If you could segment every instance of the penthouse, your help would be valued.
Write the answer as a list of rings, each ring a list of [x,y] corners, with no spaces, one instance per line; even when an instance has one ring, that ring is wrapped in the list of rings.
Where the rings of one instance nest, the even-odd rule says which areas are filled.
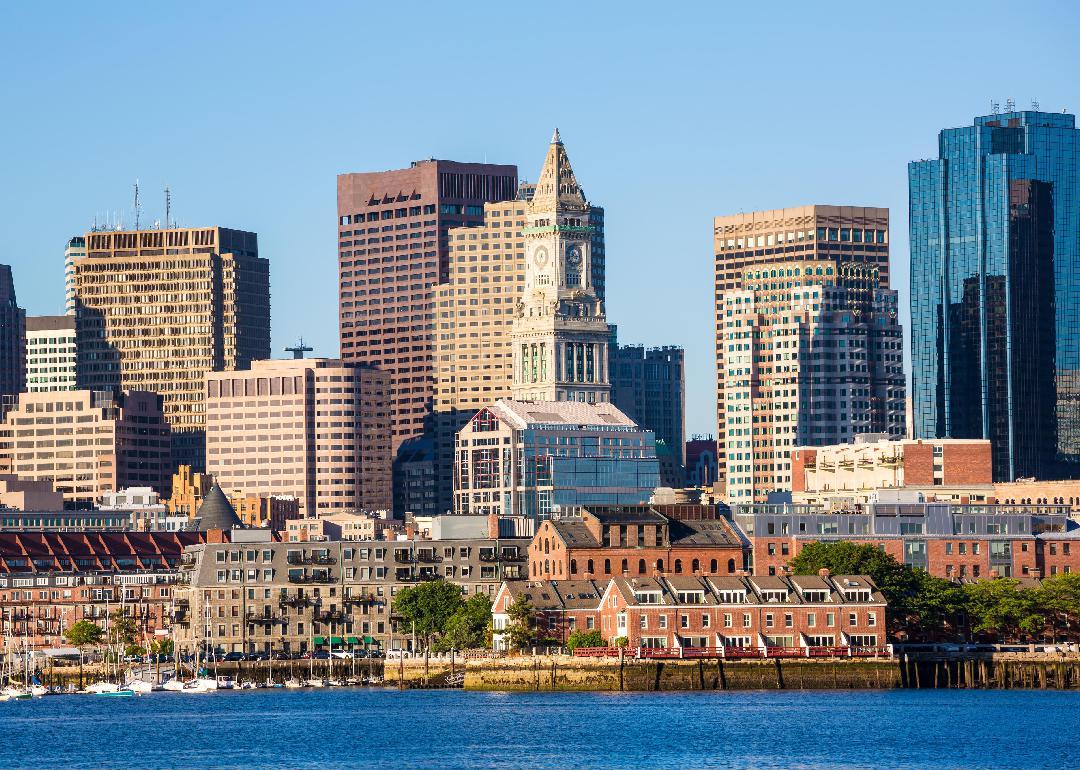
[[[825,571],[815,576],[700,576],[613,578],[601,584],[591,581],[503,583],[493,606],[493,640],[497,650],[507,648],[508,607],[522,594],[537,608],[537,627],[546,637],[562,642],[576,630],[598,630],[610,646],[623,639],[628,649],[665,650],[682,657],[707,652],[736,657],[876,653],[885,644],[885,598],[867,576],[831,576]]]
[[[169,630],[173,588],[184,548],[204,541],[204,533],[70,532],[0,532],[0,615],[4,619],[2,633],[26,640],[34,648],[62,646],[64,629],[84,618],[105,626],[109,613],[118,610],[135,621],[140,636]]]
[[[757,575],[783,575],[789,563],[807,543],[818,541],[846,541],[877,546],[899,561],[947,579],[975,579],[991,577],[1042,577],[1080,570],[1080,526],[1070,519],[1068,505],[1020,505],[925,503],[870,503],[839,511],[813,506],[789,505],[751,505],[734,507],[733,517],[751,541],[753,572]]]
[[[744,569],[744,541],[736,529],[714,506],[694,505],[639,505],[635,506],[595,506],[582,508],[577,515],[542,521],[529,548],[529,578],[536,580],[556,580],[605,579],[615,576],[714,575],[733,575]]]

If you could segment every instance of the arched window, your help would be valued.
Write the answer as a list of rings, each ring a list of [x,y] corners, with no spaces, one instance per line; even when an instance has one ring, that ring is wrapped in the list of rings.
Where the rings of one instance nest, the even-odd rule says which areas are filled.
[[[609,575],[611,574],[611,564],[610,559],[604,559],[604,574]]]
[[[576,575],[577,571],[576,559],[570,559],[570,571],[571,575]]]
[[[646,561],[643,559],[639,559],[638,566],[638,574],[643,576],[646,572]]]
[[[629,569],[628,568],[628,560],[624,558],[621,563],[621,571],[624,573],[628,573]]]
[[[700,569],[700,561],[696,558],[692,560],[692,572],[696,574]]]
[[[676,559],[674,562],[674,573],[678,574],[682,573],[682,564],[681,559]]]
[[[729,574],[733,574],[735,571],[735,559],[729,559],[727,565],[727,570]]]
[[[656,562],[656,571],[661,573],[664,572],[664,563],[663,559],[658,559]]]
[[[716,574],[718,570],[718,563],[716,559],[712,559],[710,562],[710,574]]]
[[[544,574],[550,574],[550,566],[549,562],[546,558],[544,561]]]
[[[538,566],[535,562],[534,562],[532,566],[532,575],[534,578],[537,576]]]
[[[544,544],[544,553],[547,554],[550,552],[550,544],[549,540],[545,537]]]
[[[589,559],[587,563],[587,572],[591,574],[592,573],[594,572],[594,563],[592,559]]]

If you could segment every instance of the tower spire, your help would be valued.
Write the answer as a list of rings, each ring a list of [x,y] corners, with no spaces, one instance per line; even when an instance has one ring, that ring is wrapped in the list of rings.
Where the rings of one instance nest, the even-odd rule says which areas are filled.
[[[556,127],[536,186],[531,206],[534,211],[564,207],[576,210],[583,210],[587,204],[583,192],[578,184],[558,129]]]

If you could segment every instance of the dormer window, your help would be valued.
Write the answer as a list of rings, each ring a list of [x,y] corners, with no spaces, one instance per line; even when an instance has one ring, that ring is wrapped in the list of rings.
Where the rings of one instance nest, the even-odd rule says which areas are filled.
[[[703,604],[705,596],[703,591],[678,591],[678,600],[680,604]]]
[[[828,601],[828,592],[823,590],[808,590],[803,592],[804,597],[807,602],[823,603]]]
[[[768,590],[762,592],[763,601],[773,603],[786,602],[788,594],[786,590]]]
[[[640,604],[661,604],[661,594],[657,591],[640,591],[635,593],[635,599]]]
[[[720,602],[726,604],[733,604],[744,603],[746,599],[746,595],[744,591],[722,591],[718,593]]]

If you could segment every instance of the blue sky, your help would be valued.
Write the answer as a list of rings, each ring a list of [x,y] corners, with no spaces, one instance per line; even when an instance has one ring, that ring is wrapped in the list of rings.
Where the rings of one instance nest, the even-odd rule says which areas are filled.
[[[521,3],[6,3],[0,11],[0,178],[0,262],[13,264],[19,301],[33,315],[63,311],[62,249],[67,238],[112,213],[131,225],[132,183],[141,180],[144,223],[163,217],[163,187],[172,187],[175,215],[183,225],[217,224],[256,231],[271,268],[274,351],[303,335],[323,355],[336,355],[335,174],[396,168],[423,157],[517,163],[522,177],[536,179],[553,125],[559,127],[586,195],[607,209],[608,319],[618,324],[622,341],[687,348],[688,432],[712,432],[714,387],[711,224],[713,215],[815,203],[887,206],[892,210],[894,284],[907,306],[907,161],[936,155],[936,132],[988,112],[990,100],[1075,112],[1080,106],[1080,12],[1073,3],[1036,1],[1021,3],[632,3],[569,2]]]

